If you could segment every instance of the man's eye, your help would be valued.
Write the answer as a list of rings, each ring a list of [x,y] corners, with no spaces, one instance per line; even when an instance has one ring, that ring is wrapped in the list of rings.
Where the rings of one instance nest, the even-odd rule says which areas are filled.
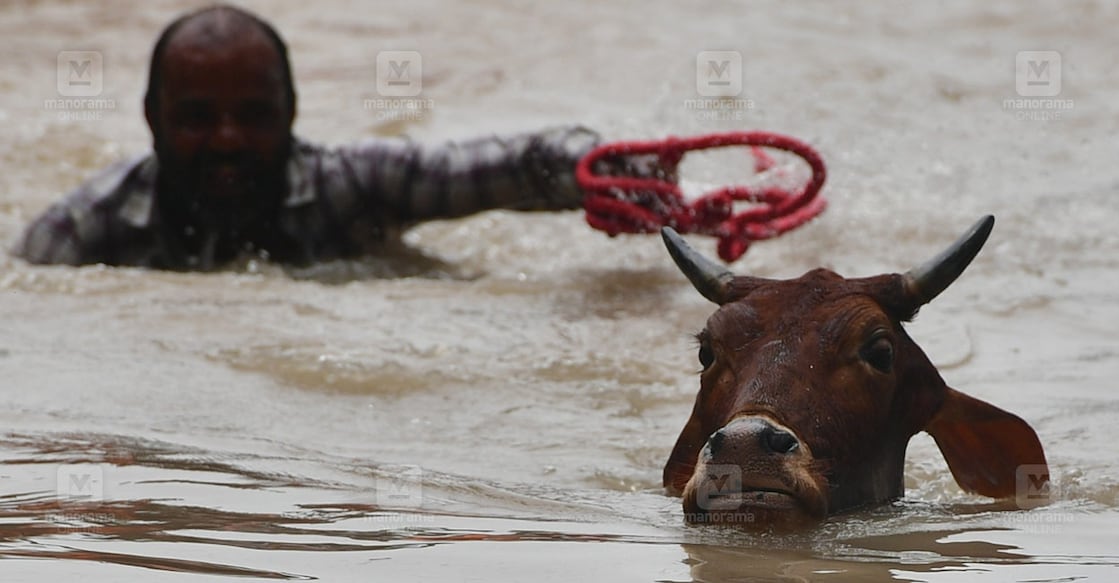
[[[187,105],[177,109],[176,114],[174,118],[178,125],[189,127],[205,127],[212,124],[215,120],[215,116],[212,109],[198,105]]]
[[[280,113],[278,109],[270,103],[263,103],[255,102],[245,106],[238,112],[238,119],[245,127],[264,127],[272,125],[279,117]]]

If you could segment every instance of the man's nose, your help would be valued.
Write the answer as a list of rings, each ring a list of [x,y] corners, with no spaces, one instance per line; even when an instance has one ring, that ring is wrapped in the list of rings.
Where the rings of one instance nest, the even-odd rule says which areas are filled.
[[[782,456],[795,454],[801,449],[800,440],[789,430],[778,426],[765,417],[738,417],[711,435],[704,449],[704,454],[709,461],[716,462],[739,463],[743,460],[767,456]]]
[[[232,114],[225,114],[219,117],[218,121],[210,140],[210,146],[212,150],[220,152],[236,152],[244,149],[246,145],[246,138],[244,129]]]

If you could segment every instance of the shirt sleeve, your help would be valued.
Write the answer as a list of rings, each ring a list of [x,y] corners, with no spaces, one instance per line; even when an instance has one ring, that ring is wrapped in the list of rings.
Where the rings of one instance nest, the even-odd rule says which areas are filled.
[[[55,264],[78,265],[94,263],[116,263],[118,258],[111,253],[113,236],[120,231],[126,219],[121,215],[121,201],[132,201],[149,204],[152,197],[152,183],[137,170],[148,163],[150,155],[115,164],[99,173],[54,204],[30,224],[12,250],[12,254],[34,264]],[[148,204],[137,205],[144,208],[129,208],[132,212],[140,211],[143,216],[131,217],[137,221],[146,221]]]
[[[77,265],[85,263],[82,251],[83,247],[74,217],[68,212],[68,208],[62,204],[55,204],[29,226],[21,239],[12,250],[14,255],[34,264],[54,264]]]
[[[584,127],[574,126],[504,137],[495,136],[460,142],[451,142],[435,147],[423,147],[407,139],[374,140],[358,144],[346,152],[350,163],[380,208],[391,210],[401,222],[462,216],[490,209],[553,210],[580,208],[584,195],[575,180],[574,171],[577,161],[599,142],[598,134]]]

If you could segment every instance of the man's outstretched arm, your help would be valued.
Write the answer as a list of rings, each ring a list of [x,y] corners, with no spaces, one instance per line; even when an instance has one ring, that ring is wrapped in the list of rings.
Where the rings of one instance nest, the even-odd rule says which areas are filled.
[[[380,208],[390,210],[400,222],[408,223],[430,219],[459,217],[490,209],[539,210],[575,209],[581,206],[584,195],[574,179],[574,170],[578,160],[600,142],[598,134],[586,128],[574,126],[504,137],[490,137],[426,148],[407,140],[383,140],[355,146],[349,153],[355,157],[355,169]]]

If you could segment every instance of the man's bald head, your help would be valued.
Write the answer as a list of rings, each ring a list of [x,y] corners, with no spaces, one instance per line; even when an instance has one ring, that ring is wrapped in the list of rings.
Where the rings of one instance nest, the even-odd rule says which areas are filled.
[[[296,99],[293,79],[286,45],[275,29],[262,19],[242,9],[227,5],[215,5],[183,16],[175,20],[164,29],[154,47],[150,64],[149,82],[144,101],[146,113],[151,117],[158,117],[160,105],[160,91],[163,85],[165,60],[169,50],[206,52],[241,49],[251,45],[263,45],[269,47],[272,54],[268,62],[259,63],[263,67],[273,67],[284,93],[284,100],[294,114]]]

